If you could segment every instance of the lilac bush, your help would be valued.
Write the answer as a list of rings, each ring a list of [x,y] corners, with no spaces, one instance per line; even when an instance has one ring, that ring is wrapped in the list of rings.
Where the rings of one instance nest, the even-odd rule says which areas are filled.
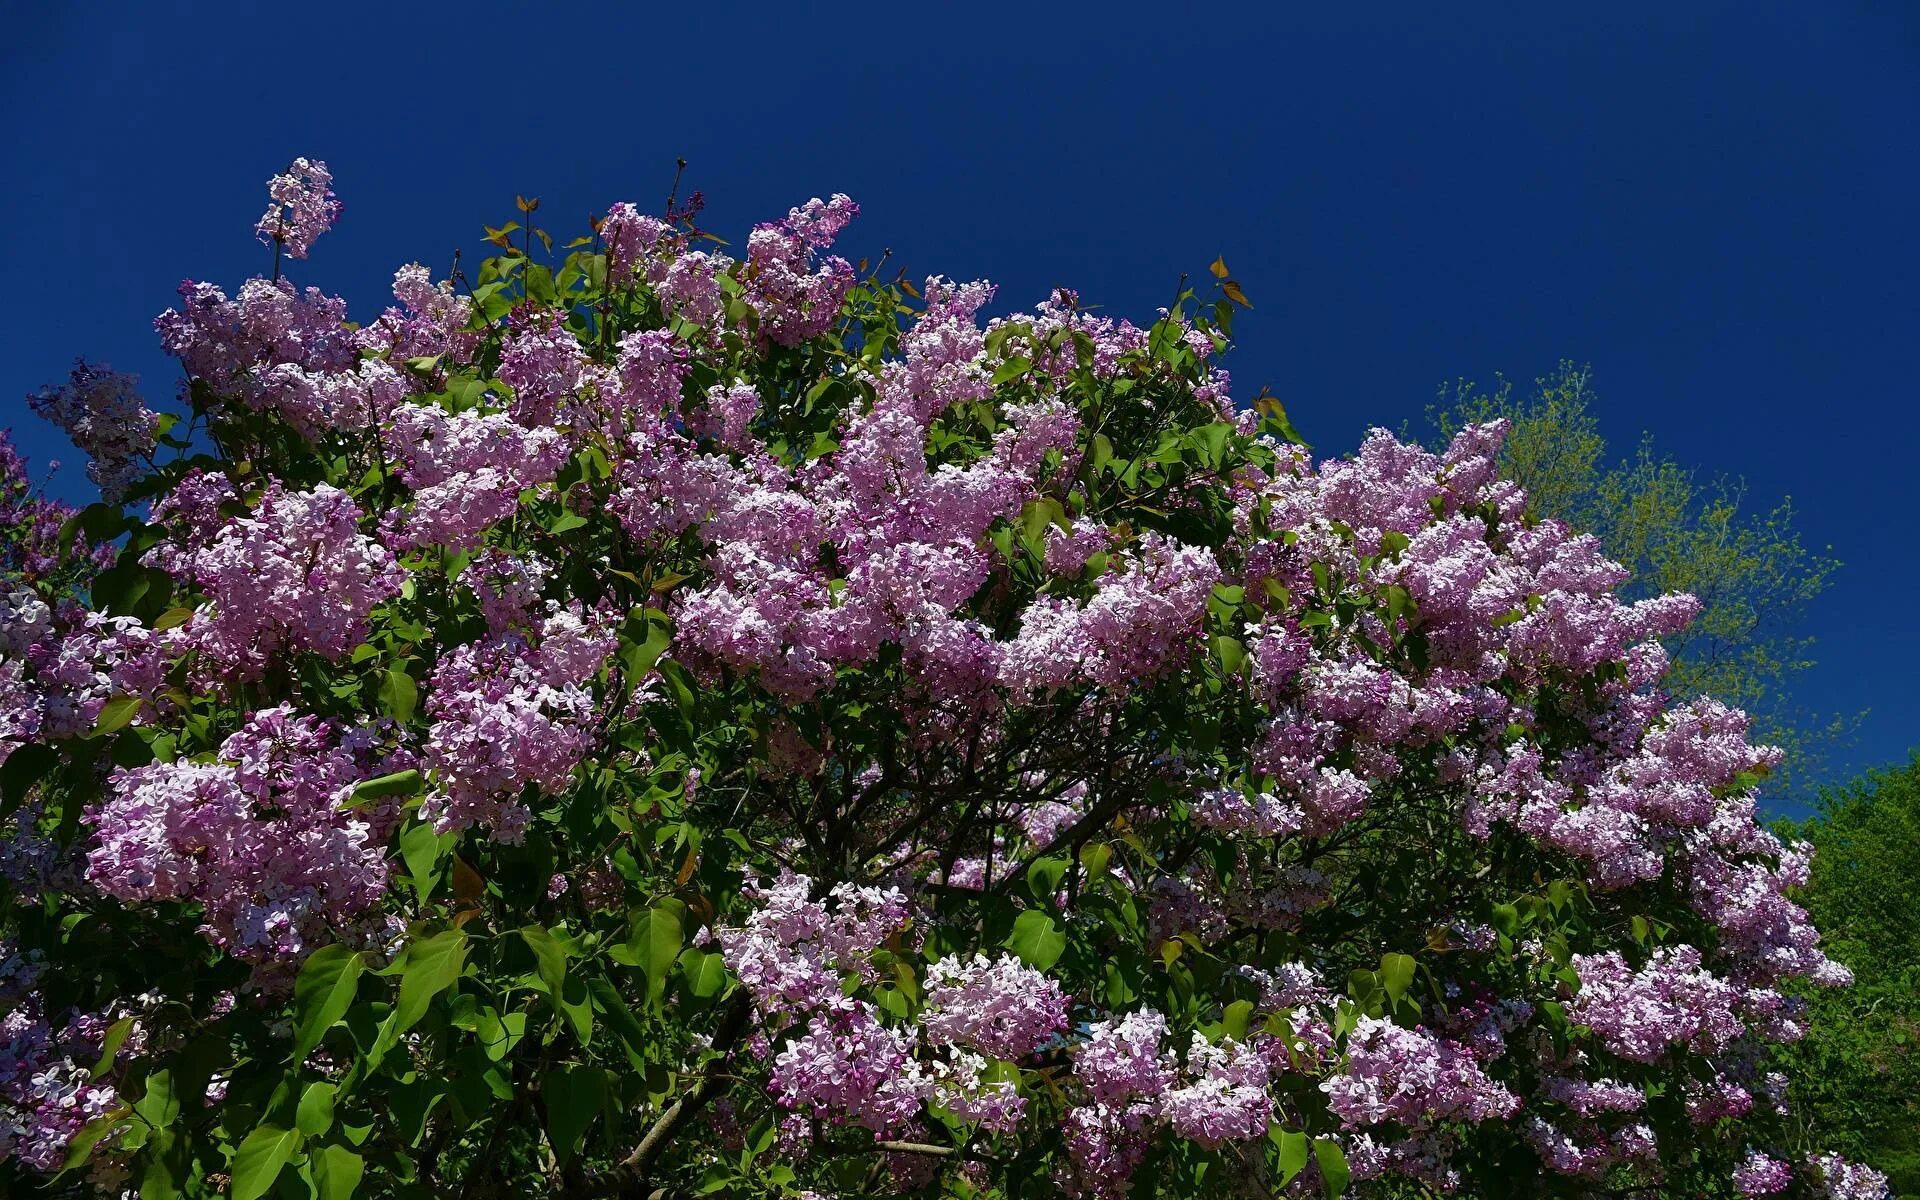
[[[1778,760],[1724,704],[1670,701],[1662,646],[1698,609],[1688,596],[1622,601],[1623,570],[1497,475],[1500,424],[1469,427],[1437,454],[1375,430],[1351,458],[1312,459],[1271,397],[1240,405],[1224,363],[1240,293],[1223,265],[1143,325],[1099,314],[1063,288],[1026,311],[988,317],[991,284],[884,277],[840,251],[859,209],[840,194],[754,227],[740,259],[696,224],[700,204],[654,216],[624,202],[556,255],[528,200],[472,276],[399,267],[391,307],[356,326],[344,302],[281,277],[340,216],[326,165],[301,159],[270,184],[271,277],[187,285],[155,328],[187,373],[176,413],[149,410],[124,377],[90,366],[34,401],[89,453],[104,499],[51,537],[13,491],[1,651],[0,1179],[17,1189],[154,1196],[736,1196],[1881,1195],[1873,1173],[1824,1152],[1767,1069],[1769,1049],[1800,1034],[1798,987],[1848,982],[1790,896],[1807,858],[1756,824],[1756,792]]]

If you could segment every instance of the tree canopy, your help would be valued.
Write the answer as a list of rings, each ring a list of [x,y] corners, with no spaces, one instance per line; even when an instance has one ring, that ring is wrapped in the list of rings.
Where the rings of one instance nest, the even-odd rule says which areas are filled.
[[[1766,1068],[1771,1048],[1804,1032],[1792,989],[1846,985],[1798,903],[1807,855],[1756,823],[1757,791],[1780,760],[1734,706],[1669,691],[1666,650],[1702,609],[1685,594],[1622,595],[1630,572],[1499,474],[1504,422],[1471,423],[1434,452],[1375,430],[1353,457],[1312,461],[1271,399],[1236,406],[1222,362],[1244,294],[1224,263],[1144,326],[1095,314],[1069,291],[989,320],[990,284],[885,277],[832,252],[858,209],[839,194],[753,228],[736,259],[673,199],[658,217],[624,203],[557,251],[532,199],[487,238],[499,253],[441,283],[416,263],[395,273],[395,306],[356,325],[340,300],[285,278],[339,214],[325,165],[300,159],[274,181],[259,229],[273,268],[234,290],[191,280],[155,327],[188,376],[177,411],[152,410],[126,377],[86,363],[34,402],[88,450],[104,500],[67,521],[52,544],[111,547],[111,566],[10,579],[0,691],[0,789],[9,819],[0,968],[0,1168],[11,1187],[168,1197],[901,1196],[1635,1195],[1877,1197],[1881,1178],[1825,1146]]]

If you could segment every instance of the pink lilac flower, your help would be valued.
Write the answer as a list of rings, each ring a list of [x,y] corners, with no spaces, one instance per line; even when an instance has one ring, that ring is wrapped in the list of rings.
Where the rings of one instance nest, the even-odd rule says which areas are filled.
[[[122,1103],[110,1080],[93,1081],[89,1067],[99,1054],[101,1023],[75,1019],[56,1025],[44,1018],[39,997],[30,997],[0,1018],[0,1165],[14,1158],[32,1170],[52,1174],[63,1166],[71,1139],[88,1123]]]
[[[89,458],[87,477],[100,488],[103,501],[114,503],[142,472],[141,460],[151,458],[159,427],[160,415],[146,408],[134,389],[136,378],[84,360],[77,362],[66,384],[30,395],[26,401],[35,412],[60,427]]]
[[[1166,1032],[1165,1016],[1152,1009],[1142,1009],[1118,1018],[1094,1023],[1075,1062],[1074,1074],[1097,1103],[1119,1105],[1136,1096],[1158,1100],[1173,1084],[1175,1074],[1172,1056],[1160,1046]]]
[[[1625,1058],[1647,1063],[1658,1061],[1670,1046],[1686,1045],[1706,1054],[1716,1051],[1740,1035],[1745,1027],[1734,1011],[1739,990],[1702,968],[1700,950],[1689,945],[1657,950],[1644,968],[1634,972],[1618,952],[1573,956],[1573,966],[1581,981],[1581,988],[1566,1010],[1574,1022],[1587,1025],[1607,1049]]]
[[[400,549],[439,543],[457,549],[470,545],[485,529],[511,516],[518,508],[521,492],[550,481],[570,451],[564,438],[552,427],[523,428],[503,414],[451,413],[433,405],[403,405],[392,414],[391,437],[402,464],[397,474],[413,491],[411,506],[389,513],[383,524],[389,543]]]
[[[616,287],[628,283],[665,241],[671,237],[671,228],[666,222],[642,213],[631,203],[622,202],[612,205],[599,227],[599,234],[606,248],[609,282]]]
[[[1104,580],[1084,608],[1068,602],[1037,599],[1027,608],[1019,635],[1007,650],[1001,682],[1016,689],[1047,689],[1085,682],[1112,688],[1127,686],[1171,667],[1179,653],[1191,649],[1201,630],[1207,596],[1222,576],[1212,552],[1148,534],[1125,570]]]
[[[1266,1059],[1252,1046],[1229,1037],[1214,1044],[1196,1032],[1189,1049],[1183,1082],[1165,1093],[1160,1105],[1175,1133],[1204,1145],[1217,1146],[1228,1140],[1249,1140],[1266,1134],[1274,1105],[1267,1094],[1268,1068]]]
[[[1817,1196],[1827,1200],[1886,1200],[1890,1193],[1886,1176],[1871,1168],[1851,1162],[1834,1153],[1821,1153],[1808,1160],[1807,1168]]]
[[[931,1042],[960,1045],[998,1059],[1018,1059],[1035,1051],[1067,1027],[1067,999],[1056,982],[1007,955],[991,961],[977,953],[970,962],[947,957],[930,964],[926,976],[926,1009],[921,1018]]]
[[[341,810],[340,803],[364,769],[329,724],[284,706],[256,713],[221,746],[219,763],[157,763],[115,772],[108,795],[86,812],[97,841],[87,858],[88,879],[105,893],[129,902],[196,899],[205,906],[205,934],[240,958],[257,961],[295,959],[336,936],[378,900],[388,879],[383,835],[359,815]]]
[[[784,221],[757,226],[750,235],[746,298],[759,315],[761,334],[784,346],[794,346],[823,332],[832,323],[853,282],[853,268],[843,257],[827,256],[817,270],[811,270],[815,254],[828,248],[860,210],[846,195],[836,194],[827,202],[816,198],[791,211]]]
[[[1009,1079],[986,1080],[984,1074],[990,1065],[984,1057],[961,1050],[952,1050],[945,1061],[936,1061],[930,1068],[931,1090],[930,1099],[963,1120],[977,1122],[984,1131],[1003,1134],[1014,1132],[1025,1112],[1026,1100]]]
[[[1362,1017],[1349,1037],[1346,1069],[1320,1084],[1329,1099],[1329,1107],[1349,1125],[1366,1125],[1391,1120],[1410,1127],[1436,1121],[1480,1121],[1512,1115],[1520,1106],[1520,1099],[1503,1085],[1489,1078],[1474,1057],[1456,1042],[1372,1017]]]
[[[916,1117],[931,1085],[911,1055],[911,1033],[882,1026],[870,1005],[840,997],[814,1013],[805,1032],[774,1057],[768,1088],[780,1106],[831,1121],[856,1123],[882,1135],[899,1132]]]
[[[848,883],[836,884],[823,901],[811,898],[811,879],[785,871],[770,883],[751,882],[744,892],[757,906],[743,926],[718,931],[724,959],[765,1014],[813,1011],[839,995],[843,974],[871,975],[865,956],[905,926],[908,918],[908,899],[896,888],[861,887]]]
[[[593,725],[599,710],[584,684],[614,650],[614,638],[584,625],[577,615],[557,614],[546,621],[537,646],[509,633],[457,648],[439,660],[430,682],[427,713],[434,718],[423,759],[436,784],[420,811],[442,831],[482,826],[499,842],[520,842],[531,815],[522,798],[528,786],[544,796],[562,792],[593,743]]]
[[[1757,1150],[1750,1150],[1744,1160],[1733,1170],[1732,1181],[1735,1188],[1742,1196],[1754,1197],[1773,1195],[1785,1190],[1792,1183],[1792,1169],[1786,1162],[1772,1158]]]
[[[388,307],[379,319],[362,330],[356,338],[357,347],[400,361],[444,356],[456,364],[470,362],[481,341],[479,332],[467,330],[475,309],[469,297],[456,293],[448,280],[434,285],[428,268],[415,262],[400,267],[394,275],[393,294],[401,307]]]
[[[366,640],[370,609],[399,590],[403,576],[390,549],[359,531],[360,509],[344,491],[323,483],[306,492],[287,492],[277,480],[269,483],[250,515],[228,519],[203,547],[172,547],[151,559],[197,584],[214,603],[211,622],[194,627],[198,648],[243,676],[257,675],[274,655],[285,650],[308,650],[335,661]]]
[[[331,190],[332,178],[324,161],[295,158],[286,171],[271,178],[268,184],[270,205],[255,227],[262,244],[282,246],[290,259],[305,259],[314,240],[330,229],[338,217],[342,206]]]
[[[524,425],[533,426],[552,424],[561,411],[561,402],[572,396],[583,384],[587,361],[576,338],[565,326],[564,315],[559,310],[526,318],[508,337],[497,374],[500,381],[515,390],[510,412],[514,419]]]

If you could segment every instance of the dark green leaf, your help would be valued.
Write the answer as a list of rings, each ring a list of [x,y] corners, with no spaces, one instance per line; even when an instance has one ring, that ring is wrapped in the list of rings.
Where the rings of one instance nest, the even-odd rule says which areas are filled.
[[[1291,1181],[1306,1167],[1311,1151],[1310,1138],[1303,1132],[1282,1130],[1279,1126],[1274,1126],[1270,1134],[1279,1148],[1278,1165],[1281,1173],[1279,1182],[1283,1186]]]
[[[234,1155],[231,1165],[231,1200],[258,1200],[271,1189],[302,1140],[299,1131],[262,1123],[241,1143]]]
[[[99,712],[93,732],[93,736],[102,736],[116,732],[128,725],[138,713],[143,703],[142,698],[137,696],[119,696],[107,701]]]
[[[111,1068],[118,1050],[133,1030],[135,1020],[131,1017],[125,1017],[115,1022],[108,1030],[102,1040],[101,1055],[89,1074],[92,1079],[97,1080],[104,1076]]]
[[[303,1061],[320,1042],[326,1032],[345,1015],[355,996],[359,979],[365,968],[364,956],[337,943],[322,948],[308,958],[295,982],[294,993],[294,1042],[292,1056],[294,1062]]]
[[[157,1129],[169,1127],[178,1117],[180,1112],[180,1102],[175,1090],[171,1072],[163,1069],[152,1073],[148,1076],[142,1097],[133,1104],[134,1112],[150,1126]]]
[[[550,995],[557,1000],[562,994],[566,972],[566,951],[557,939],[547,930],[537,925],[530,925],[518,931],[523,940],[535,954],[538,972]]]
[[[1058,930],[1051,916],[1037,910],[1027,910],[1016,919],[1013,930],[1003,944],[1036,970],[1045,971],[1055,964],[1064,952],[1067,937]]]
[[[337,1085],[326,1081],[315,1081],[307,1086],[302,1095],[297,1108],[296,1127],[301,1134],[311,1137],[323,1134],[332,1126]]]
[[[415,943],[407,949],[398,998],[394,1013],[401,1030],[409,1028],[423,1016],[430,1002],[454,983],[464,968],[467,951],[467,937],[461,928],[452,928]]]
[[[1336,1198],[1342,1195],[1350,1181],[1350,1169],[1343,1151],[1337,1141],[1322,1138],[1314,1141],[1313,1150],[1329,1197]]]
[[[396,796],[407,796],[417,794],[421,787],[422,779],[420,771],[410,768],[363,781],[355,786],[346,807],[357,807],[374,800]]]
[[[649,999],[657,1000],[662,996],[670,973],[684,944],[683,916],[685,905],[669,897],[637,917],[634,924],[632,940],[639,967],[647,974]]]
[[[379,689],[378,699],[383,710],[397,722],[405,725],[413,716],[417,705],[418,695],[418,686],[409,674],[397,668],[390,668],[385,674]]]
[[[329,1145],[309,1154],[309,1168],[312,1175],[316,1200],[349,1200],[355,1194],[364,1172],[364,1161],[360,1154],[344,1145]]]
[[[1413,980],[1417,962],[1411,957],[1403,954],[1391,953],[1382,957],[1379,973],[1379,980],[1389,997],[1396,1002],[1405,995]]]
[[[695,997],[706,999],[717,995],[725,986],[727,974],[722,954],[709,953],[690,947],[679,956],[679,962],[689,990]]]
[[[607,1074],[598,1067],[574,1065],[557,1068],[542,1084],[541,1095],[545,1110],[548,1137],[557,1162],[564,1167],[574,1156],[587,1129],[603,1104],[606,1092]]]

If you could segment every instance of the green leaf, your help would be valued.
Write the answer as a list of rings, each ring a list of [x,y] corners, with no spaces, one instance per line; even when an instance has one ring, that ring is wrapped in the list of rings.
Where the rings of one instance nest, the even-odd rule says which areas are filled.
[[[566,950],[548,930],[537,925],[529,925],[517,931],[536,956],[538,973],[550,995],[557,1000],[562,995],[566,973]]]
[[[1270,1133],[1279,1150],[1279,1169],[1281,1173],[1279,1182],[1283,1187],[1299,1174],[1307,1164],[1311,1150],[1311,1142],[1306,1134],[1298,1131],[1287,1131],[1275,1126]]]
[[[727,975],[722,954],[704,952],[696,948],[689,947],[680,955],[678,960],[689,990],[697,998],[706,999],[717,995],[725,986]]]
[[[418,702],[418,686],[409,674],[397,668],[390,668],[385,674],[378,691],[378,699],[382,709],[398,723],[405,724],[412,719]]]
[[[1024,882],[1030,894],[1041,903],[1051,903],[1070,864],[1064,856],[1045,856],[1033,860],[1027,870]]]
[[[313,1179],[315,1200],[350,1200],[356,1191],[364,1172],[364,1161],[360,1154],[346,1146],[336,1144],[326,1146],[309,1154],[309,1169]]]
[[[139,696],[119,696],[107,701],[100,710],[92,736],[103,736],[116,732],[130,724],[144,702]]]
[[[1330,1139],[1317,1139],[1312,1146],[1329,1197],[1336,1198],[1343,1194],[1350,1180],[1350,1169],[1343,1151],[1337,1142]]]
[[[1392,953],[1382,956],[1379,977],[1381,985],[1391,999],[1397,1002],[1405,995],[1415,975],[1416,963],[1412,957],[1403,954]]]
[[[464,968],[468,946],[465,931],[456,927],[414,943],[407,950],[398,999],[394,1012],[400,1031],[409,1028],[421,1018],[432,1000],[456,981]]]
[[[647,619],[644,637],[638,636],[639,630],[634,630],[631,640],[625,640],[617,656],[630,684],[638,683],[653,667],[671,644],[672,628],[662,620]]]
[[[174,1200],[181,1195],[180,1187],[187,1175],[185,1164],[185,1143],[168,1131],[160,1131],[148,1137],[145,1148],[145,1169],[142,1173],[138,1193],[141,1200]]]
[[[315,1081],[307,1086],[302,1095],[297,1108],[296,1127],[301,1134],[311,1137],[323,1134],[332,1126],[337,1085],[326,1081]]]
[[[343,807],[351,808],[361,806],[374,800],[397,796],[413,795],[420,791],[422,780],[420,771],[410,768],[360,782],[354,786],[350,799]]]
[[[423,905],[439,881],[439,864],[458,839],[458,833],[439,834],[429,822],[418,821],[404,829],[400,837],[401,856],[409,871],[417,896]]]
[[[1028,372],[1033,367],[1031,361],[1023,357],[1015,357],[1006,360],[995,371],[992,380],[994,386],[1002,385]]]
[[[314,952],[303,965],[294,987],[294,1041],[292,1059],[296,1062],[304,1060],[320,1042],[326,1032],[345,1015],[355,998],[359,978],[366,968],[362,954],[335,943]]]
[[[1065,949],[1066,938],[1049,915],[1037,910],[1028,910],[1020,915],[1004,945],[1036,970],[1045,971],[1058,961]]]
[[[1224,1032],[1237,1041],[1245,1041],[1254,1004],[1250,1001],[1243,999],[1229,1004],[1224,1011],[1222,1024]]]
[[[635,920],[631,942],[637,955],[637,964],[647,975],[649,998],[656,1001],[662,996],[671,970],[678,958],[684,943],[683,915],[686,907],[680,901],[669,898],[662,900]]]
[[[231,1200],[258,1200],[272,1189],[281,1171],[291,1159],[302,1140],[299,1131],[262,1123],[240,1144],[231,1161]]]
[[[1226,674],[1235,675],[1243,673],[1247,659],[1247,654],[1244,644],[1233,636],[1219,635],[1212,638],[1212,646]]]
[[[91,1079],[98,1080],[111,1069],[118,1050],[133,1030],[134,1022],[133,1017],[125,1017],[115,1022],[103,1036],[101,1054],[90,1074]]]
[[[605,1100],[607,1075],[598,1067],[573,1065],[558,1068],[543,1082],[541,1094],[546,1114],[547,1134],[557,1162],[563,1167],[573,1158],[586,1131]]]
[[[1020,527],[1023,538],[1037,542],[1041,539],[1049,526],[1065,523],[1064,511],[1058,500],[1051,497],[1045,497],[1029,502],[1025,507],[1020,518]]]
[[[152,1128],[161,1129],[168,1127],[178,1118],[181,1107],[170,1071],[163,1069],[152,1073],[147,1077],[144,1094],[133,1105],[134,1112]]]
[[[85,1162],[98,1142],[123,1124],[124,1114],[116,1111],[106,1113],[92,1119],[70,1139],[61,1174]]]
[[[564,1017],[571,1024],[575,1036],[583,1046],[590,1045],[594,1026],[591,995],[583,980],[576,975],[565,980],[561,993],[555,997],[555,1002]]]

